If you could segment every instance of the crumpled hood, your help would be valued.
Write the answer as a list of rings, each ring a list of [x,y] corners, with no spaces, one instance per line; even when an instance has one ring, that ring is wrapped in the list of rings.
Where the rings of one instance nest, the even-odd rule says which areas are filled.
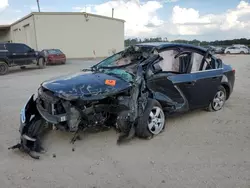
[[[95,100],[102,99],[108,96],[113,95],[131,87],[131,84],[123,80],[113,76],[102,73],[97,73],[89,71],[90,72],[81,72],[74,74],[60,77],[50,80],[44,82],[40,85],[45,88],[53,92],[57,96],[61,97],[67,100],[71,100],[79,98],[86,100]]]

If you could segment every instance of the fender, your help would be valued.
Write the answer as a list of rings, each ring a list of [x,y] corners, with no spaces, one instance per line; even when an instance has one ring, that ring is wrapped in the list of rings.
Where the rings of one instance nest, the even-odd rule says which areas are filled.
[[[1,61],[4,62],[9,66],[10,66],[10,63],[8,58],[1,57],[0,59],[0,63]]]

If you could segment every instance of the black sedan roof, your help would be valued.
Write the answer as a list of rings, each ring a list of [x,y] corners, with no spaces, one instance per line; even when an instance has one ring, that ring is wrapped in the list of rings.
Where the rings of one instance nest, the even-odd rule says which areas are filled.
[[[201,47],[189,44],[180,43],[176,43],[160,42],[151,42],[147,43],[140,43],[135,45],[137,46],[154,47],[158,49],[159,50],[165,49],[168,48],[172,48],[176,47],[183,48],[181,47],[185,48],[188,48],[201,51],[205,52],[206,50],[206,49]]]

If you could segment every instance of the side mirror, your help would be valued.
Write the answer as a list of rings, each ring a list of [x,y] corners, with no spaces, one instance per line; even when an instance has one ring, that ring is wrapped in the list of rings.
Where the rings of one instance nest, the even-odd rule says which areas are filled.
[[[35,52],[35,50],[34,49],[30,49],[30,52]]]

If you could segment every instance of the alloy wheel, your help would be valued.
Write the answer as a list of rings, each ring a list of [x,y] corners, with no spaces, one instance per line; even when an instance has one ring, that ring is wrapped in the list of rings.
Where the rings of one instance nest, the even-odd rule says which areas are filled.
[[[213,100],[213,104],[212,102],[213,107],[216,111],[221,109],[223,106],[224,105],[226,96],[224,92],[220,90],[220,91],[217,92]]]
[[[165,122],[165,116],[163,111],[160,107],[156,106],[151,110],[149,117],[148,124],[148,128],[151,133],[155,135],[160,133],[163,130]]]

